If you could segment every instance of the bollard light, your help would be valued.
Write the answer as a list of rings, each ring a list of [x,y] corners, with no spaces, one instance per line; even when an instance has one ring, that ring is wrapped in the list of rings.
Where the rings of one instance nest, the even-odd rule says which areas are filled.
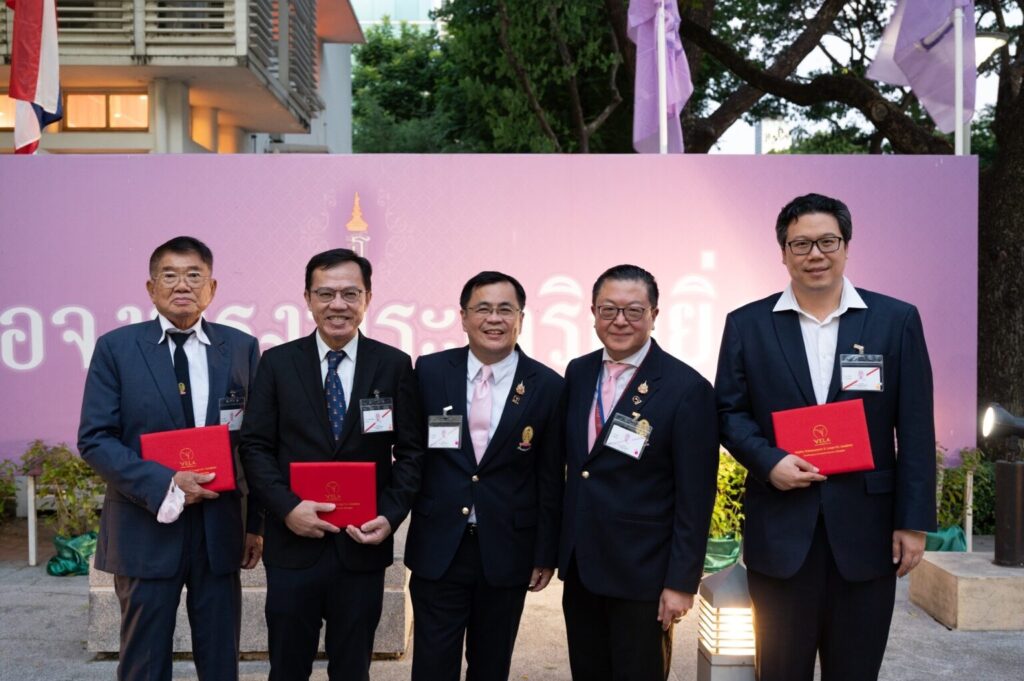
[[[754,666],[755,642],[751,602],[747,586],[746,570],[741,561],[732,566],[702,580],[698,593],[698,658],[697,681],[755,681]]]
[[[993,562],[998,566],[1024,568],[1024,461],[996,461],[995,466],[995,537]],[[999,405],[993,403],[986,409],[982,421],[982,435],[987,438],[1014,437],[1024,437],[1024,418],[1011,414]]]

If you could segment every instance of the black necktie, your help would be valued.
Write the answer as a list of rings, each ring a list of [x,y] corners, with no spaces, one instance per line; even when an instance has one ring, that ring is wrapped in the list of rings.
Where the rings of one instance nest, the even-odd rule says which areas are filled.
[[[196,427],[191,392],[188,359],[184,347],[185,343],[194,332],[190,331],[186,333],[174,333],[170,334],[176,346],[173,357],[174,368],[177,381],[177,386],[183,407],[186,425],[190,428]]]
[[[347,354],[343,351],[329,351],[327,355],[328,361],[328,369],[325,384],[325,393],[329,418],[334,439],[339,440],[347,407],[341,380],[338,371],[339,364]]]

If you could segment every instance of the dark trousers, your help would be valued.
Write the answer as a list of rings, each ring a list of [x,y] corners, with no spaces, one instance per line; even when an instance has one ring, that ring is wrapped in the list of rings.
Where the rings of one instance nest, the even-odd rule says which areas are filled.
[[[657,619],[659,601],[635,601],[613,598],[591,593],[580,581],[575,557],[573,557],[564,580],[563,608],[566,625],[570,667],[573,681],[664,681],[669,674],[672,646],[672,627],[665,633]]]
[[[268,630],[270,669],[269,681],[294,681],[309,678],[318,647],[321,623],[326,621],[325,648],[328,659],[328,678],[332,681],[368,681],[374,636],[382,611],[384,571],[350,572],[343,567],[333,545],[328,545],[314,564],[308,568],[294,569],[266,566],[267,596],[265,612]]]
[[[121,648],[117,676],[120,681],[170,681],[172,674],[172,645],[177,611],[183,587],[187,587],[186,603],[193,645],[193,656],[199,680],[229,681],[238,679],[238,669],[241,603],[240,577],[237,571],[223,575],[211,574],[207,553],[201,504],[187,506],[178,522],[186,523],[185,551],[177,574],[168,579],[146,579],[115,575],[114,583],[121,610]]]
[[[865,582],[849,582],[840,575],[828,542],[823,519],[819,518],[813,541],[805,562],[793,577],[785,579],[773,578],[752,570],[748,571],[748,584],[753,606],[756,637],[756,666],[758,681],[809,681],[813,679],[816,653],[820,655],[821,681],[869,681],[877,679],[886,646],[895,597],[895,573]]]
[[[414,612],[414,642],[412,681],[455,681],[459,680],[464,639],[467,665],[466,681],[507,681],[509,674],[512,654],[526,595],[526,586],[508,588],[489,585],[484,576],[478,539],[474,527],[472,533],[468,528],[449,567],[439,580],[425,580],[414,574],[409,582]]]

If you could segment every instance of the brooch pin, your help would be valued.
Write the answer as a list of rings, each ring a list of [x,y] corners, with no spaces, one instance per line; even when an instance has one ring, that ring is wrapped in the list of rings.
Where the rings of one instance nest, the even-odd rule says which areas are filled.
[[[637,392],[642,395],[646,395],[649,391],[649,387],[647,381],[643,381],[637,388]]]
[[[532,448],[532,441],[534,434],[534,429],[530,426],[526,426],[522,433],[522,439],[518,446],[518,451],[527,452]]]
[[[642,399],[638,396],[634,395],[632,399],[634,405],[639,405],[642,403]]]
[[[512,404],[518,405],[522,396],[524,395],[526,390],[522,381],[515,387],[515,394],[512,398]]]
[[[649,435],[651,431],[651,426],[649,422],[645,419],[641,419],[637,424],[637,434],[641,436],[646,439]]]

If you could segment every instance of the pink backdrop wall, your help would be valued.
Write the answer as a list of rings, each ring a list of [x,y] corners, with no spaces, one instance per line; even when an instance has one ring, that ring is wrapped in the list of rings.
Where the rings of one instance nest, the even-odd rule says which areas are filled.
[[[974,159],[949,157],[451,156],[177,156],[0,158],[0,395],[0,458],[14,457],[34,437],[74,443],[85,373],[96,336],[120,325],[149,318],[153,310],[145,291],[148,255],[160,242],[184,232],[201,238],[213,248],[219,289],[206,317],[254,333],[264,348],[313,331],[302,298],[304,264],[315,251],[357,243],[374,263],[374,297],[363,331],[416,355],[464,343],[456,307],[463,281],[482,269],[500,269],[518,277],[527,289],[528,304],[522,344],[529,353],[560,371],[571,358],[597,347],[589,311],[589,289],[596,275],[610,265],[631,261],[654,272],[663,293],[655,336],[664,347],[713,379],[723,320],[728,310],[783,288],[788,279],[772,229],[777,211],[792,197],[812,190],[842,198],[851,208],[855,228],[846,275],[857,285],[911,301],[921,309],[935,373],[937,433],[947,447],[974,445],[976,410],[977,167]],[[366,232],[349,231],[355,193],[359,193]]]

